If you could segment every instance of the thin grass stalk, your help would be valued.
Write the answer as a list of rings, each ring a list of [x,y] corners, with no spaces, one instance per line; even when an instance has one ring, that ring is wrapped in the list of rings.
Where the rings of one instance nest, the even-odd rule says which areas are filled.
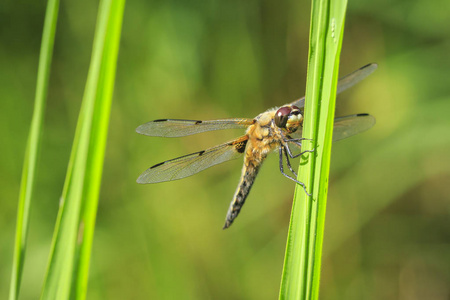
[[[97,96],[94,112],[93,127],[96,128],[91,137],[90,156],[88,162],[90,166],[90,174],[85,178],[95,178],[99,181],[95,184],[88,184],[85,195],[86,203],[81,213],[81,221],[84,230],[82,239],[80,244],[79,265],[76,290],[77,299],[85,299],[87,291],[89,268],[98,204],[103,164],[105,152],[112,98],[113,94],[116,69],[116,65],[118,54],[125,0],[120,0],[111,2],[111,8],[106,36],[104,52],[100,73],[101,88]]]
[[[42,126],[45,110],[49,79],[52,60],[59,4],[59,0],[49,0],[47,4],[40,53],[33,114],[25,154],[20,189],[17,218],[15,244],[9,296],[10,300],[18,299],[20,288],[26,249],[28,234],[30,212],[38,158],[42,134]]]
[[[106,141],[113,90],[124,5],[125,0],[101,0],[99,9],[91,62],[70,159],[54,234],[47,272],[42,292],[41,299],[85,299],[86,295],[90,256],[94,231]]]
[[[319,289],[321,260],[330,160],[332,135],[339,64],[339,58],[342,42],[346,7],[348,1],[314,0],[312,6],[308,68],[303,136],[312,140],[303,142],[304,150],[314,150],[313,154],[303,156],[300,163],[298,180],[305,183],[309,192],[313,196],[307,196],[302,187],[297,185],[294,197],[288,236],[280,293],[280,299],[318,299]]]

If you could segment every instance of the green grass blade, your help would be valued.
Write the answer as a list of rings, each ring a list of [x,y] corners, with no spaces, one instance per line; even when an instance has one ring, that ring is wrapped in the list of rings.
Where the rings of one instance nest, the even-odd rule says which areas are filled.
[[[74,141],[57,221],[47,273],[41,296],[42,299],[85,299],[86,291],[89,268],[89,263],[99,194],[109,118],[114,82],[118,49],[125,0],[101,0],[99,10],[91,63]]]
[[[29,216],[38,156],[42,133],[42,126],[45,109],[48,86],[53,50],[59,4],[59,0],[49,0],[47,5],[40,52],[35,100],[33,115],[28,139],[26,149],[22,174],[17,219],[15,245],[12,271],[9,300],[18,299],[25,256],[26,243],[28,234],[28,228]]]
[[[322,248],[330,161],[333,122],[334,118],[336,92],[339,64],[339,58],[342,42],[346,7],[348,1],[317,0],[312,3],[309,56],[303,136],[313,141],[304,143],[304,150],[314,149],[314,154],[302,157],[298,180],[306,184],[308,190],[312,197],[308,197],[302,188],[297,185],[294,198],[286,250],[285,260],[280,292],[280,299],[318,299]]]
[[[84,299],[87,291],[87,287],[89,271],[89,265],[93,239],[100,187],[100,181],[102,173],[110,111],[110,105],[113,94],[116,66],[125,1],[121,0],[112,2],[109,22],[109,26],[107,32],[102,67],[100,75],[101,88],[98,98],[99,104],[96,106],[93,121],[94,133],[91,138],[90,152],[91,154],[89,162],[91,171],[87,178],[95,178],[98,180],[97,184],[91,184],[87,186],[86,195],[86,203],[82,210],[81,221],[84,225],[84,234],[80,247],[80,255],[76,294],[78,299]]]

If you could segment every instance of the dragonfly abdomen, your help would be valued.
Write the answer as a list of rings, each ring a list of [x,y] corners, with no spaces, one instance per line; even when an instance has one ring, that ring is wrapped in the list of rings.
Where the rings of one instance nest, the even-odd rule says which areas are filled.
[[[262,162],[266,156],[265,155],[256,160],[250,158],[252,157],[247,155],[244,162],[244,166],[242,172],[241,178],[234,196],[227,213],[226,218],[225,224],[223,228],[224,229],[228,228],[232,224],[234,220],[238,215],[242,207],[243,206],[252,186],[260,168]]]

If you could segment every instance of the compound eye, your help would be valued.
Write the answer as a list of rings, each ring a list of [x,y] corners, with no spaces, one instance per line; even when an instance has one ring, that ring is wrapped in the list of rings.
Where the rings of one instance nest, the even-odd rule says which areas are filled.
[[[275,114],[275,124],[280,128],[285,128],[290,114],[292,110],[290,107],[284,106],[286,107],[283,107],[279,108]]]

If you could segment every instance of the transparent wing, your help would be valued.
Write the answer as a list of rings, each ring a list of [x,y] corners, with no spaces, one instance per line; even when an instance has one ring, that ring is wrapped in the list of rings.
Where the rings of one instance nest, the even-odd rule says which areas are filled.
[[[333,142],[347,138],[365,131],[369,129],[374,126],[376,121],[374,117],[368,114],[358,114],[342,117],[336,118],[335,120],[333,134]]]
[[[243,136],[235,140],[206,150],[190,154],[170,160],[154,165],[141,174],[137,180],[137,182],[142,184],[153,183],[176,180],[184,178],[193,175],[210,167],[230,160],[242,157],[244,153],[248,138],[247,136]]]
[[[347,116],[335,118],[333,133],[333,142],[347,138],[365,131],[373,127],[376,121],[374,117],[368,114],[356,114]],[[300,129],[294,133],[290,135],[293,139],[302,137],[302,130]]]
[[[339,79],[337,89],[337,94],[338,94],[344,91],[358,83],[374,72],[377,69],[378,65],[374,63],[371,63],[366,65],[355,71]]]
[[[149,136],[164,137],[178,137],[190,135],[208,131],[227,129],[244,129],[253,123],[253,119],[236,118],[232,119],[210,120],[205,121],[197,120],[161,119],[152,121],[139,126],[136,130],[138,133]]]
[[[377,64],[373,63],[364,66],[357,70],[339,79],[337,87],[337,94],[338,94],[344,91],[358,83],[364,79],[376,70]],[[300,108],[304,107],[305,97],[303,97],[291,103],[291,104],[296,106]]]

